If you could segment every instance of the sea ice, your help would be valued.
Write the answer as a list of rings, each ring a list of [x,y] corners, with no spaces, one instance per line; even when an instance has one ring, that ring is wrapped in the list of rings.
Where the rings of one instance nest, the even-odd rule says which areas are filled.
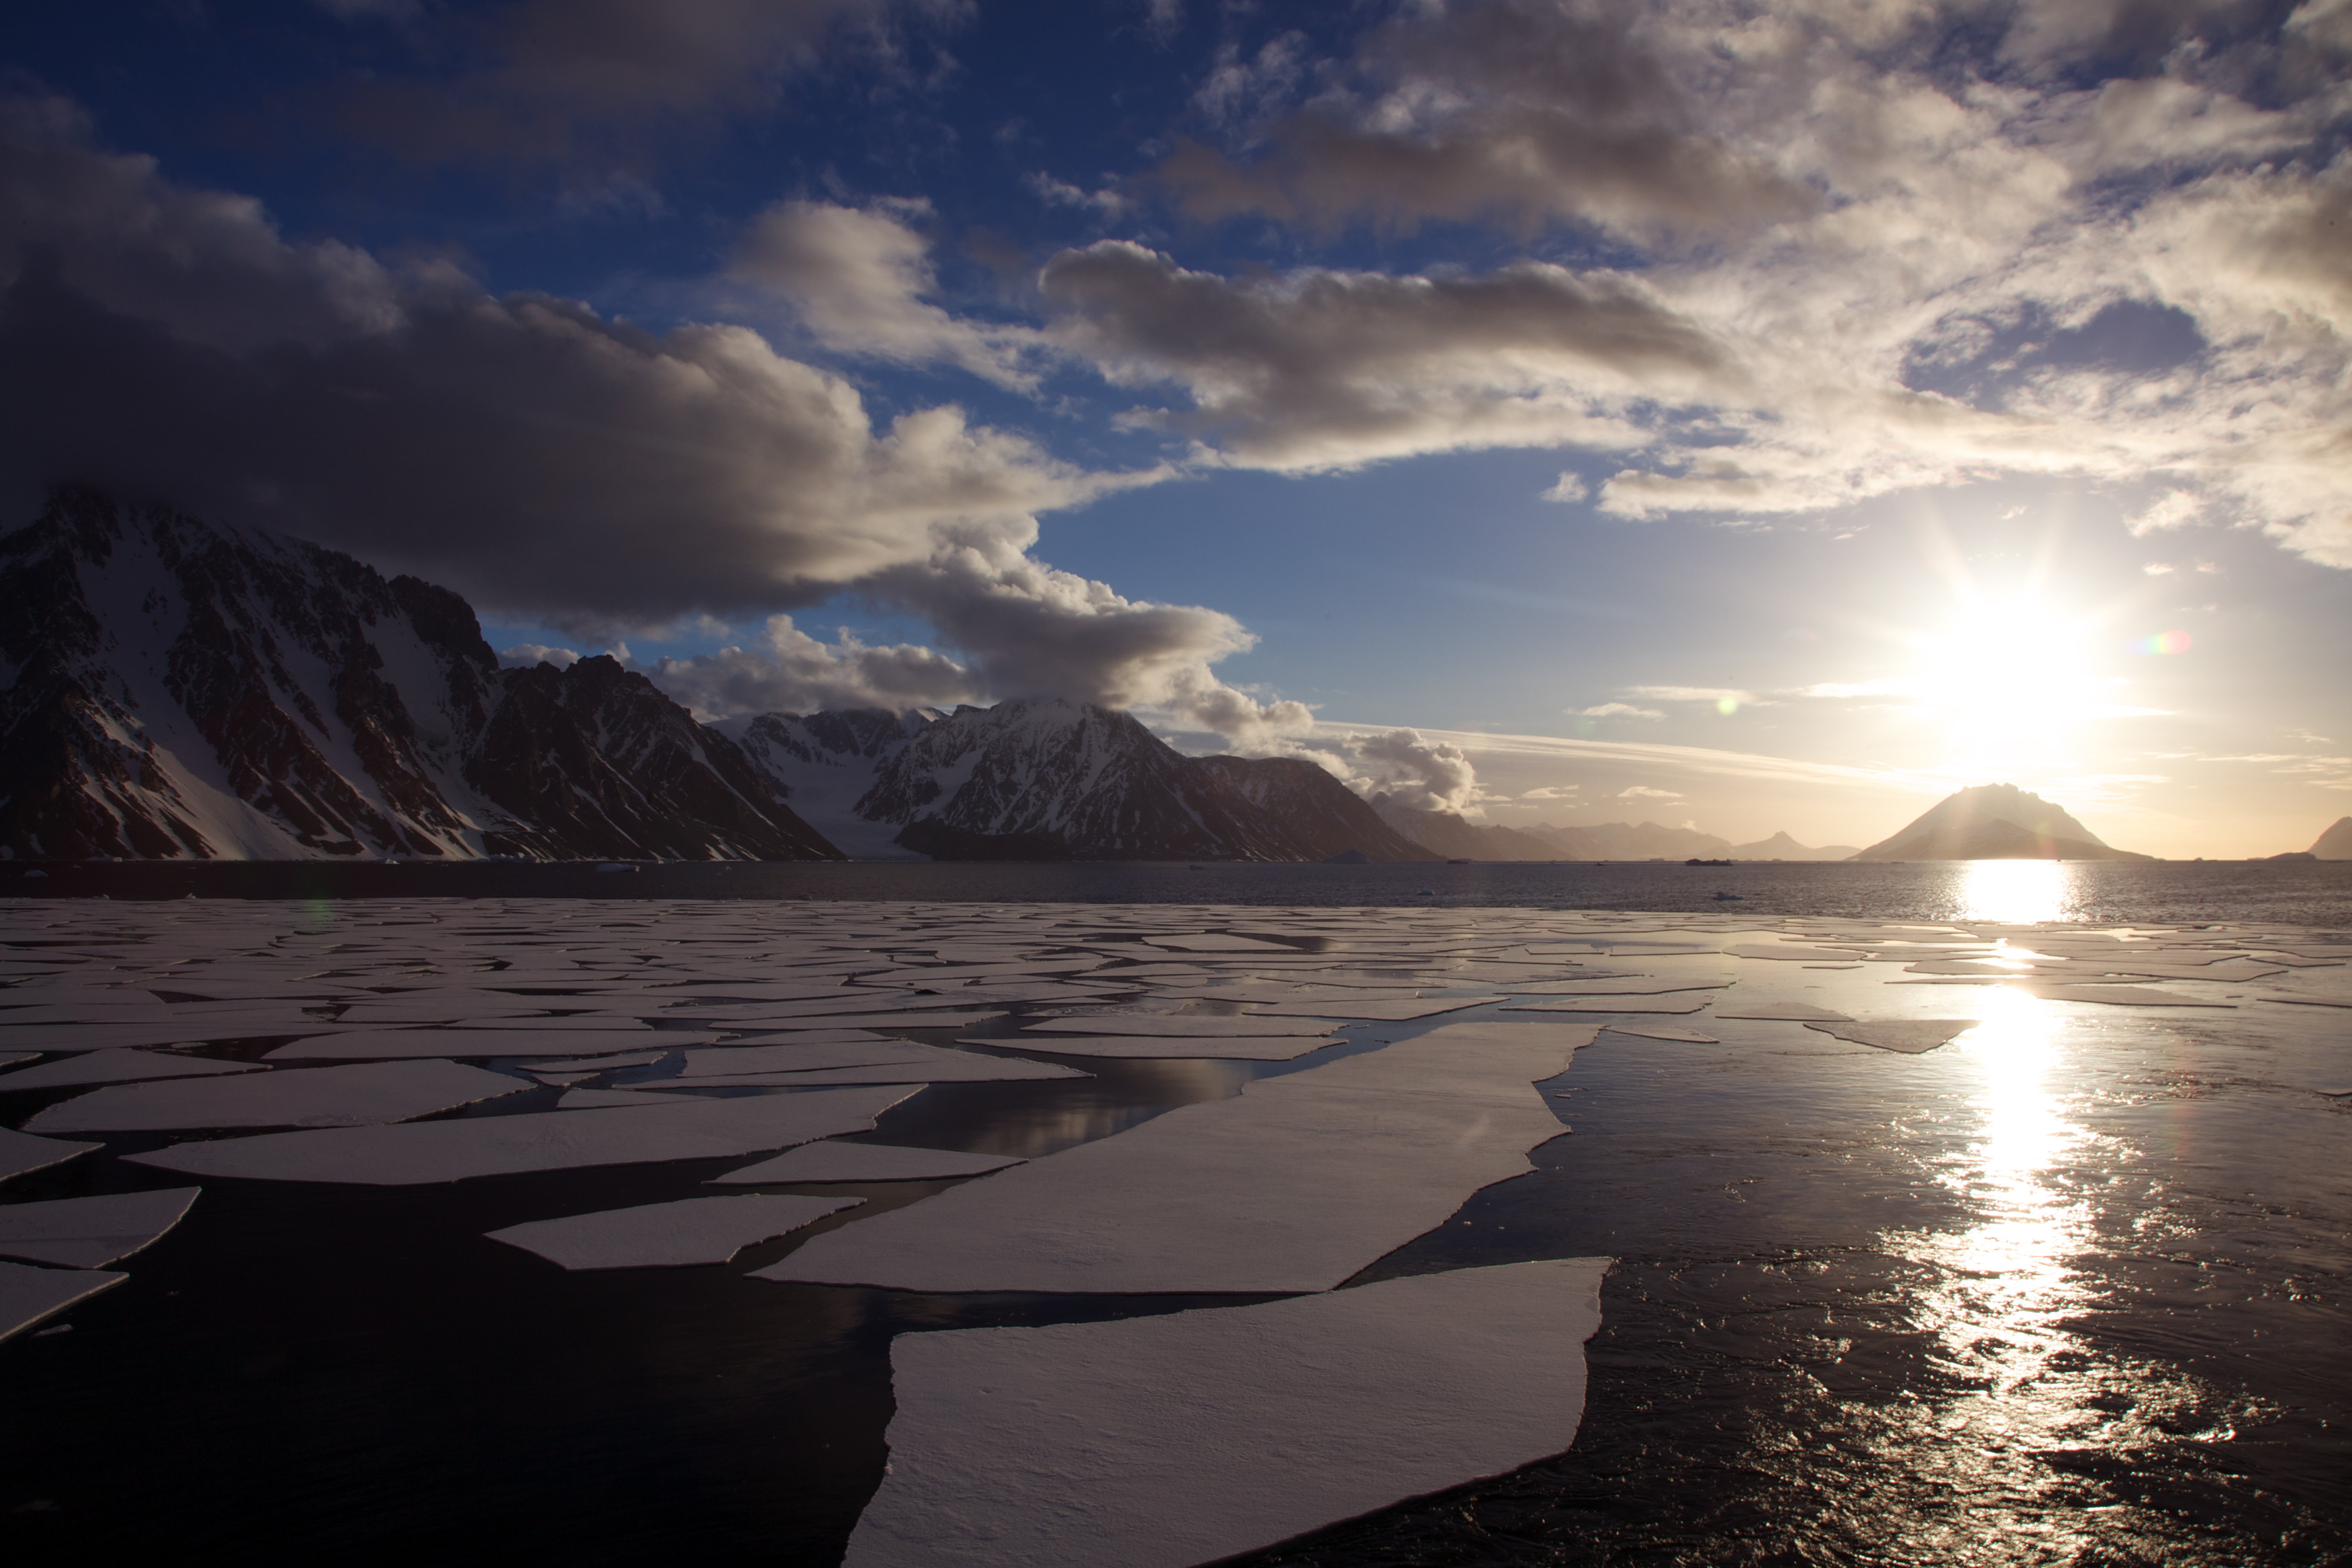
[[[1605,1259],[1575,1258],[1410,1277],[1301,1299],[1092,1323],[901,1334],[891,1345],[896,1413],[887,1434],[891,1463],[850,1541],[844,1568],[1181,1568],[1226,1559],[1400,1500],[1513,1470],[1569,1448],[1580,1423],[1587,1375],[1583,1344],[1598,1328]]]
[[[680,1096],[657,1092],[649,1086],[642,1089],[623,1089],[569,1088],[557,1102],[557,1110],[570,1110],[593,1108],[635,1107],[678,1103]]]
[[[1206,1038],[1317,1035],[1328,1033],[1329,1026],[1311,1020],[1300,1021],[1234,1016],[1104,1013],[1046,1019],[1024,1025],[1024,1033],[1068,1034]]]
[[[31,1131],[154,1130],[229,1127],[343,1127],[401,1121],[527,1089],[531,1086],[523,1079],[443,1060],[420,1060],[272,1072],[248,1077],[172,1080],[107,1087],[50,1107],[23,1124]]]
[[[783,1195],[744,1194],[695,1198],[525,1223],[485,1234],[490,1238],[533,1253],[568,1270],[724,1264],[743,1247],[796,1229],[865,1200]]]
[[[1325,1290],[1446,1218],[1471,1192],[1530,1170],[1528,1151],[1564,1131],[1532,1084],[1558,1074],[1598,1029],[1513,1023],[1456,1025],[1328,1066],[1250,1083],[1237,1098],[1181,1107],[1117,1135],[1083,1144],[821,1237],[756,1277],[928,1291],[1160,1292]]]
[[[576,1029],[551,1027],[544,1029],[367,1029],[299,1040],[268,1052],[266,1059],[387,1059],[425,1057],[513,1058],[573,1056],[602,1043]],[[650,1037],[664,1048],[709,1044],[721,1037],[709,1033],[659,1031]],[[625,1042],[615,1040],[614,1048],[638,1047],[649,1043],[645,1037],[634,1034]]]
[[[1160,1037],[1083,1037],[1057,1035],[1033,1039],[974,1038],[958,1043],[996,1046],[1017,1045],[1019,1048],[1048,1054],[1142,1059],[1226,1059],[1286,1061],[1341,1042],[1345,1037],[1244,1037],[1221,1039],[1189,1039]]]
[[[1657,1026],[1622,1024],[1613,1023],[1604,1026],[1605,1033],[1680,1043],[1721,1044],[1719,1038],[1689,1031]]]
[[[129,1275],[89,1270],[39,1268],[0,1262],[0,1341],[4,1341],[77,1302],[121,1283]]]
[[[1744,1020],[1843,1023],[1852,1021],[1848,1015],[1801,1002],[1791,1001],[1777,1003],[1754,1003],[1744,1005],[1717,1006],[1712,1016],[1721,1020]]]
[[[1479,1006],[1502,1000],[1499,996],[1479,996],[1412,1000],[1288,1001],[1258,1006],[1250,1016],[1311,1017],[1396,1022],[1410,1021]]]
[[[803,1144],[774,1158],[709,1179],[712,1184],[762,1184],[887,1182],[950,1179],[982,1174],[1024,1162],[1012,1157],[922,1148],[825,1141]]]
[[[802,1093],[717,1099],[701,1097],[646,1107],[553,1111],[393,1125],[284,1132],[185,1143],[125,1158],[133,1162],[207,1175],[394,1185],[441,1182],[506,1173],[748,1154],[844,1133],[872,1131],[873,1118],[913,1091],[891,1086],[814,1089]]]
[[[666,1050],[646,1050],[622,1053],[608,1057],[588,1057],[572,1060],[546,1061],[534,1060],[528,1070],[537,1075],[581,1072],[593,1074],[631,1067],[650,1065],[669,1053]]]
[[[916,1060],[760,1073],[704,1075],[652,1080],[647,1088],[761,1087],[792,1089],[816,1085],[1034,1080],[1094,1076],[1064,1065],[941,1049],[937,1056]]]
[[[1893,1052],[1916,1055],[1936,1049],[1965,1031],[1976,1027],[1980,1019],[1884,1019],[1841,1022],[1807,1022],[1805,1026],[1838,1038]]]
[[[147,1247],[179,1223],[202,1189],[187,1187],[130,1194],[108,1194],[0,1205],[0,1256],[78,1268],[94,1268],[111,1264]]]
[[[1572,998],[1549,1002],[1507,1004],[1501,1011],[1515,1013],[1544,1013],[1590,1015],[1686,1015],[1699,1012],[1706,1006],[1709,998],[1621,996],[1598,998]]]
[[[234,1074],[265,1069],[259,1064],[180,1056],[167,1056],[142,1050],[100,1050],[46,1064],[0,1078],[0,1091],[172,1078]]]
[[[0,1181],[44,1168],[103,1147],[103,1143],[66,1142],[33,1136],[0,1126]]]

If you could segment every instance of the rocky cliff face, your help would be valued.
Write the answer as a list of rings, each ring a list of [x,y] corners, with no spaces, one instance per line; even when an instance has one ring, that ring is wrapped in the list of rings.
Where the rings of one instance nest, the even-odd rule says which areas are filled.
[[[860,855],[888,852],[952,858],[1309,860],[1356,848],[1375,860],[1428,860],[1429,851],[1401,836],[1323,769],[1294,759],[1185,758],[1126,713],[1055,700],[1024,700],[940,714],[823,713],[810,716],[768,715],[727,726],[755,754],[793,784],[796,800],[814,814],[821,796],[839,814],[816,816],[829,837]],[[852,797],[845,786],[862,778],[866,786]]]
[[[388,579],[352,558],[305,542],[71,490],[58,494],[37,522],[0,539],[0,856],[21,858],[304,858],[394,855],[459,858],[511,852],[535,858],[822,858],[838,855],[783,803],[783,786],[644,680],[604,658],[558,670],[501,671],[462,597],[412,577]]]

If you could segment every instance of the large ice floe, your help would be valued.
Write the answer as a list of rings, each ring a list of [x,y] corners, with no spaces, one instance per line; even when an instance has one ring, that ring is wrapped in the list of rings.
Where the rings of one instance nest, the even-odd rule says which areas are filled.
[[[692,1199],[524,1223],[488,1233],[488,1237],[532,1253],[570,1270],[724,1264],[743,1247],[795,1230],[863,1200],[747,1194]]]
[[[1267,1545],[1404,1499],[1508,1471],[1569,1448],[1580,1421],[1587,1379],[1583,1346],[1600,1324],[1598,1291],[1607,1259],[1575,1258],[1454,1270],[1274,1302],[1097,1323],[902,1334],[892,1344],[891,1467],[850,1541],[845,1568],[1188,1568]]]
[[[1441,1222],[1478,1188],[1528,1172],[1528,1151],[1566,1131],[1533,1085],[1559,1073],[1596,1028],[1517,1023],[1454,1026],[1318,1068],[1252,1082],[1238,1098],[1176,1109],[1116,1137],[1089,1142],[813,1240],[758,1277],[932,1292],[1287,1292],[1328,1289]]]

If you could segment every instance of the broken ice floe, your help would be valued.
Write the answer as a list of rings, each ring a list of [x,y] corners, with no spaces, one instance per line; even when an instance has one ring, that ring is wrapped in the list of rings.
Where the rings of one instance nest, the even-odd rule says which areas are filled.
[[[1344,1041],[1342,1037],[1281,1036],[1194,1039],[1144,1036],[1107,1037],[1055,1035],[1017,1040],[1020,1048],[1051,1054],[1141,1059],[1222,1059],[1287,1061]],[[1001,1039],[978,1038],[959,1043],[1003,1046],[1015,1042]]]
[[[248,1126],[339,1127],[402,1121],[526,1089],[531,1086],[519,1079],[444,1060],[419,1060],[268,1072],[264,1074],[118,1085],[101,1089],[47,1108],[24,1124],[28,1131],[159,1130]]]
[[[777,1184],[804,1183],[865,1183],[950,1179],[982,1174],[1024,1163],[1014,1157],[921,1148],[827,1141],[804,1144],[772,1159],[712,1178],[713,1184]]]
[[[1328,1026],[1310,1019],[1299,1021],[1236,1016],[1107,1013],[1050,1018],[1024,1025],[1024,1033],[1213,1038],[1317,1035],[1328,1033]]]
[[[594,1033],[553,1026],[541,1029],[364,1029],[298,1040],[267,1053],[269,1060],[338,1059],[387,1059],[426,1057],[506,1058],[575,1056],[604,1044]],[[710,1043],[721,1037],[718,1034],[649,1030],[611,1035],[614,1049],[636,1048],[654,1042],[666,1048]]]
[[[149,1246],[180,1221],[202,1189],[188,1187],[128,1194],[107,1194],[0,1205],[0,1257],[79,1268],[97,1268],[111,1264]]]
[[[103,1147],[102,1143],[68,1142],[34,1136],[0,1126],[0,1181],[44,1168]]]
[[[405,1124],[305,1131],[184,1143],[125,1159],[196,1174],[388,1185],[442,1182],[498,1173],[746,1154],[871,1128],[874,1117],[911,1092],[901,1087],[815,1089],[804,1093],[716,1099],[679,1097],[678,1102],[604,1110],[563,1110]]]
[[[0,1341],[5,1341],[82,1300],[121,1283],[129,1275],[92,1270],[39,1268],[0,1261]]]
[[[266,1070],[259,1064],[160,1054],[152,1051],[110,1049],[80,1054],[0,1078],[0,1091],[53,1088],[182,1077],[212,1076]]]
[[[1471,1192],[1532,1169],[1527,1152],[1564,1131],[1532,1084],[1558,1074],[1597,1029],[1516,1023],[1445,1026],[1412,1040],[1289,1076],[1255,1080],[1236,1098],[1181,1107],[1112,1137],[1086,1143],[816,1239],[756,1277],[928,1291],[1157,1292],[1325,1290],[1447,1217]]]
[[[535,1254],[568,1270],[724,1264],[744,1247],[788,1233],[864,1200],[781,1195],[748,1194],[720,1197],[702,1197],[526,1223],[487,1233],[489,1238]]]
[[[1083,1324],[901,1334],[891,1345],[896,1413],[887,1434],[891,1464],[850,1541],[844,1568],[1182,1568],[1222,1560],[1416,1496],[1507,1472],[1568,1449],[1580,1426],[1587,1382],[1584,1344],[1599,1326],[1598,1289],[1609,1260],[1576,1258],[1404,1278],[1296,1300]]]
[[[1835,1022],[1807,1021],[1806,1026],[1844,1040],[1897,1053],[1916,1055],[1933,1050],[1979,1025],[1979,1019],[1883,1019]]]

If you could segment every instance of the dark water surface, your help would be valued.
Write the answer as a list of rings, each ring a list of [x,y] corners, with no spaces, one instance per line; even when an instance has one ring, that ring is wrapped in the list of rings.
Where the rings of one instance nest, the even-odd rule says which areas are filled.
[[[0,865],[0,896],[155,898],[489,897],[791,899],[934,901],[1179,903],[1297,906],[1396,906],[1425,901],[1452,906],[1724,912],[1718,891],[1738,896],[1738,913],[1881,921],[2042,920],[2164,923],[2251,920],[2339,928],[2352,926],[2352,862],[2064,862],[2054,902],[2035,879],[2032,913],[1984,908],[1979,867],[2043,867],[2043,862],[1750,864],[1693,868],[1676,862],[1525,863],[1338,866],[1210,862],[1196,868],[1154,863],[669,863],[605,873],[588,864],[235,862],[53,863],[38,868]]]
[[[2352,1563],[2352,1104],[2347,1031],[2328,1009],[2280,1007],[2159,1021],[2020,999],[2014,1016],[1926,1057],[1901,1057],[1764,1026],[1710,1047],[1603,1033],[1548,1090],[1569,1131],[1535,1152],[1536,1173],[1487,1190],[1362,1279],[1561,1255],[1612,1255],[1582,1432],[1568,1455],[1496,1481],[1391,1510],[1248,1560],[1283,1564]],[[414,1189],[215,1181],[184,1224],[129,1262],[132,1281],[69,1312],[70,1331],[0,1344],[0,1560],[12,1563],[832,1563],[883,1470],[890,1337],[905,1330],[1108,1319],[1246,1298],[931,1297],[743,1279],[857,1210],[740,1254],[731,1268],[564,1273],[480,1233],[525,1220],[706,1194],[738,1158],[488,1178]],[[657,869],[331,867],[337,894],[379,877],[398,893],[890,898],[1279,903],[1476,903],[1710,910],[1718,887],[1745,893],[1748,911],[1903,920],[2036,918],[1991,906],[2020,892],[1951,868],[850,866]],[[872,1141],[1039,1155],[1332,1057],[1286,1063],[1083,1061],[1088,1079],[932,1086],[883,1114]],[[2089,864],[2034,895],[2074,919],[2351,921],[2352,867]],[[6,890],[93,896],[282,896],[313,868],[86,866]],[[11,1201],[184,1184],[172,1174],[99,1156],[16,1179]],[[790,1188],[908,1204],[947,1183]],[[16,1125],[69,1089],[0,1095],[0,1121]],[[500,1116],[551,1107],[547,1089],[451,1113]],[[114,1154],[170,1141],[109,1138]]]

